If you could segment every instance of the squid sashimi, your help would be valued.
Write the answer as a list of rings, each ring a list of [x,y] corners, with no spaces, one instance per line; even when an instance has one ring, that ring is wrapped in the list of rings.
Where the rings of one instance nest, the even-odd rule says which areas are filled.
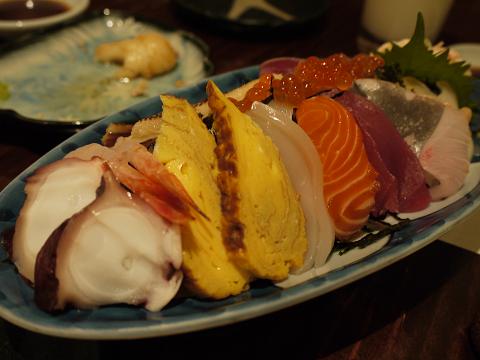
[[[182,281],[182,274],[180,270],[182,259],[180,231],[178,226],[168,223],[135,194],[131,194],[116,181],[108,167],[103,176],[102,186],[95,201],[63,223],[54,231],[39,252],[35,268],[35,301],[40,308],[47,311],[61,310],[70,305],[80,308],[92,308],[103,305],[121,303],[136,305],[144,305],[148,310],[157,311],[166,305],[176,294]]]
[[[332,249],[334,242],[334,229],[326,208],[323,193],[323,172],[322,165],[312,142],[308,136],[292,119],[293,106],[285,106],[273,101],[268,105],[258,102],[254,102],[251,109],[246,112],[262,129],[272,140],[279,150],[282,159],[295,189],[300,196],[300,200],[305,216],[307,238],[309,243],[303,267],[295,272],[300,273],[314,267],[319,267],[325,263]]]
[[[463,184],[469,169],[470,151],[472,144],[469,122],[471,117],[471,112],[468,108],[457,109],[429,97],[418,95],[395,84],[375,79],[362,79],[355,82],[355,89],[380,107],[391,120],[400,134],[416,153],[425,172],[431,195],[433,200],[439,200],[457,192]]]
[[[425,177],[420,163],[415,154],[407,144],[382,110],[372,102],[357,94],[350,92],[346,92],[335,99],[351,112],[362,131],[366,151],[369,159],[379,174],[378,179],[380,186],[375,198],[375,206],[372,212],[376,217],[389,212],[393,213],[418,211],[427,207],[432,200],[425,182]]]
[[[358,232],[367,221],[375,202],[375,194],[378,189],[377,173],[369,161],[364,147],[362,133],[351,113],[336,101],[326,97],[318,96],[304,101],[300,104],[296,114],[298,123],[313,141],[324,167],[324,194],[328,210],[334,224],[337,238],[347,240]]]

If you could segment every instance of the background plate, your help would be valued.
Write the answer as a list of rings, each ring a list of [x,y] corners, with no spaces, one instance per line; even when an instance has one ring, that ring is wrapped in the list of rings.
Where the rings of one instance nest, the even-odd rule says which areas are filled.
[[[15,111],[19,120],[58,125],[80,125],[94,121],[139,102],[141,98],[132,96],[132,91],[144,80],[136,79],[127,83],[121,83],[113,76],[118,69],[117,65],[99,63],[94,61],[94,54],[96,46],[102,43],[133,37],[139,34],[152,31],[159,32],[168,39],[179,55],[177,65],[173,71],[149,80],[144,99],[170,90],[194,84],[212,73],[212,66],[208,59],[208,49],[204,43],[190,34],[180,31],[170,30],[124,15],[113,13],[109,15],[89,16],[72,25],[33,39],[29,39],[27,43],[8,52],[0,58],[0,83],[8,87],[9,98],[2,101],[0,95],[0,109]]]
[[[195,19],[205,22],[206,20],[208,26],[241,32],[263,32],[292,29],[292,28],[314,22],[327,11],[329,4],[329,0],[254,0],[176,0],[174,1],[178,8]]]
[[[337,255],[335,269],[293,287],[282,289],[267,282],[256,282],[252,289],[240,295],[220,301],[211,301],[188,298],[175,300],[160,312],[152,313],[140,308],[125,306],[110,306],[88,311],[72,310],[53,316],[39,310],[33,302],[33,292],[18,275],[13,264],[8,261],[6,252],[0,247],[0,292],[0,316],[16,325],[41,333],[64,337],[90,339],[119,339],[153,337],[193,331],[232,323],[269,313],[307,300],[330,291],[376,271],[406,256],[435,240],[452,226],[480,205],[480,184],[480,164],[472,164],[468,182],[451,204],[429,215],[420,217],[382,243],[375,243],[366,249],[353,249],[343,258]],[[25,180],[33,171],[41,166],[61,158],[68,152],[85,144],[99,141],[107,125],[112,122],[129,122],[161,112],[160,98],[155,97],[106,118],[88,127],[55,148],[23,172],[0,193],[0,231],[11,228],[23,202]],[[212,78],[222,90],[228,91],[258,76],[258,67],[251,67]],[[205,81],[190,88],[170,92],[175,95],[186,98],[194,104],[205,99]]]

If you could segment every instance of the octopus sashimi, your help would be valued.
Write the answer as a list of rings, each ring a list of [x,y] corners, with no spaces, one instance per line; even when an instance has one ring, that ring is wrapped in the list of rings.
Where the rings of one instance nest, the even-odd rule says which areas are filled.
[[[35,301],[40,308],[47,311],[61,310],[70,305],[80,308],[93,308],[103,305],[121,303],[136,305],[144,305],[149,311],[157,311],[164,307],[176,294],[182,281],[182,274],[180,270],[182,259],[180,231],[178,226],[168,223],[140,198],[130,193],[116,181],[111,171],[107,169],[103,176],[103,184],[95,201],[63,223],[53,232],[39,253],[35,267]]]
[[[300,104],[296,114],[298,123],[313,141],[324,167],[324,194],[328,210],[334,224],[337,238],[347,240],[357,233],[367,221],[375,202],[375,194],[378,189],[377,172],[369,162],[364,145],[361,131],[351,113],[336,101],[326,97],[318,96],[304,101]]]
[[[53,231],[65,221],[95,200],[97,190],[101,184],[104,168],[103,161],[96,159],[87,161],[76,159],[62,159],[39,169],[27,179],[25,189],[26,199],[17,220],[11,246],[11,258],[22,276],[33,283],[35,263],[38,253]]]

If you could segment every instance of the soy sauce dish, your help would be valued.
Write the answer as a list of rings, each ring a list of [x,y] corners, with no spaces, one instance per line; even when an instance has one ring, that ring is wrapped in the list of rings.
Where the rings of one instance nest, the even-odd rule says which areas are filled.
[[[86,10],[89,4],[89,0],[0,0],[0,37],[20,35],[26,32],[49,27],[54,25],[71,19],[79,15]]]

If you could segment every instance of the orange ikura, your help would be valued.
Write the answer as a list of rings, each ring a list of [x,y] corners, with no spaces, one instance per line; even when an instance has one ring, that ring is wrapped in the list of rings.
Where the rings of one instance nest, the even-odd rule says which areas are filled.
[[[303,101],[299,106],[296,113],[298,123],[312,140],[320,156],[324,173],[324,195],[328,210],[334,224],[337,239],[347,240],[357,233],[367,221],[370,213],[374,205],[375,195],[378,189],[377,172],[369,162],[364,145],[361,131],[351,113],[336,101],[327,97],[317,96]]]

